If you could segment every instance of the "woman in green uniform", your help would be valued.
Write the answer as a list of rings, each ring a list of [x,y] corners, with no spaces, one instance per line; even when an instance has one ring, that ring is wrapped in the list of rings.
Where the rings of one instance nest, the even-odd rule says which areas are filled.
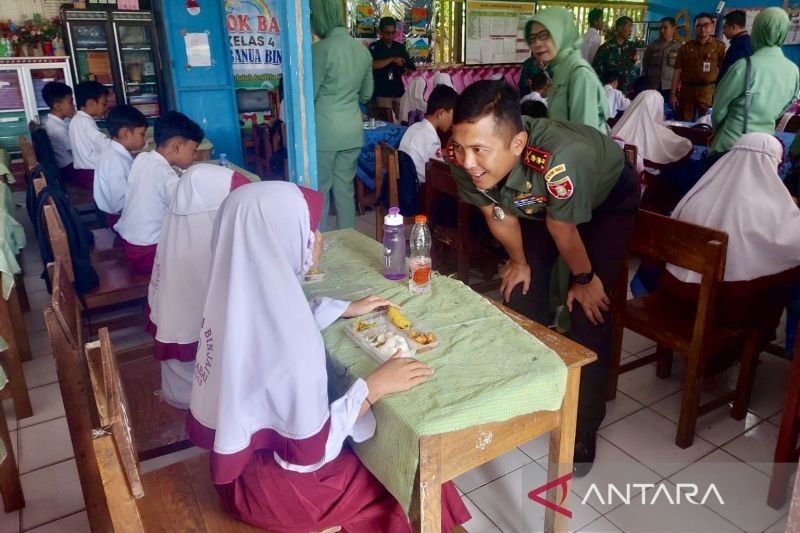
[[[525,36],[537,60],[547,63],[552,68],[552,85],[548,95],[548,104],[549,118],[579,123],[592,127],[603,133],[607,133],[607,120],[608,103],[601,83],[591,65],[583,59],[580,52],[578,31],[572,13],[561,7],[545,8],[538,13],[525,26]]]
[[[354,224],[355,208],[353,197],[353,183],[357,161],[363,142],[363,129],[359,102],[369,102],[373,92],[372,59],[368,49],[349,36],[343,25],[341,3],[337,0],[311,0],[311,25],[314,33],[322,39],[312,46],[313,74],[317,147],[318,187],[324,198],[324,207],[320,230],[326,230],[331,191],[336,207],[338,229],[352,228]]]

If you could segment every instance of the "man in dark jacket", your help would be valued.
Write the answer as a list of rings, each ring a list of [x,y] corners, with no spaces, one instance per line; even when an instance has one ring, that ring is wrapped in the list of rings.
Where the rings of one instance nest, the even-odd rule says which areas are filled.
[[[734,10],[727,13],[723,18],[723,33],[730,43],[718,75],[717,82],[718,84],[730,67],[738,60],[752,55],[753,51],[752,49],[750,36],[746,29],[746,13],[741,10]]]

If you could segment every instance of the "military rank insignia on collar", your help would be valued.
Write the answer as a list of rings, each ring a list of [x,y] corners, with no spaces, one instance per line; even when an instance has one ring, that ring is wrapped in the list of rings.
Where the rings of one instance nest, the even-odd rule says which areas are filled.
[[[445,157],[448,162],[456,166],[460,166],[457,161],[455,153],[455,148],[452,143],[447,143],[445,148],[445,152],[446,156]]]
[[[532,146],[526,146],[522,155],[522,161],[524,165],[539,173],[545,173],[551,153]]]

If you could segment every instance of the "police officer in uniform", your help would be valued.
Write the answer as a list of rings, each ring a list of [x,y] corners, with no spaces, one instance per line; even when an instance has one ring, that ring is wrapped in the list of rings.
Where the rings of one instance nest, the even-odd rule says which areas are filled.
[[[452,136],[447,153],[462,199],[480,208],[494,237],[503,245],[510,258],[501,271],[501,291],[509,306],[542,324],[547,324],[551,266],[560,254],[572,273],[566,304],[571,313],[572,337],[598,354],[598,360],[582,369],[575,450],[575,475],[585,475],[593,465],[597,430],[605,415],[605,394],[610,362],[611,340],[611,292],[622,272],[626,250],[640,196],[640,187],[634,172],[626,162],[622,150],[607,136],[588,126],[552,120],[521,117],[516,90],[502,82],[480,81],[469,86],[459,98],[454,113]]]
[[[670,103],[678,112],[679,120],[694,121],[699,116],[705,115],[712,103],[717,77],[725,55],[725,44],[713,37],[714,25],[714,16],[707,13],[700,13],[694,19],[696,38],[683,44],[678,52],[670,94]]]
[[[644,53],[642,63],[642,71],[647,76],[648,88],[660,92],[668,102],[675,69],[675,65],[681,44],[675,37],[677,26],[676,18],[670,17],[663,17],[660,22],[659,32],[660,38],[648,45]]]

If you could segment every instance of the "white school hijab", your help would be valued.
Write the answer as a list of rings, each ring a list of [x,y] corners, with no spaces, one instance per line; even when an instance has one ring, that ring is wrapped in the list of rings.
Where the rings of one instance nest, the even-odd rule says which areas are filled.
[[[301,441],[318,435],[330,418],[324,341],[299,281],[312,264],[313,235],[308,204],[299,188],[293,183],[272,181],[253,184],[232,191],[219,210],[212,238],[212,258],[190,405],[191,417],[213,433],[212,475],[216,482],[226,482],[237,477],[253,451],[264,447],[275,450],[267,441],[259,441],[257,433],[268,430],[286,439]],[[214,472],[216,459],[221,461]]]
[[[647,90],[639,94],[611,130],[611,137],[636,146],[638,151],[646,161],[661,165],[665,165],[679,161],[692,151],[693,147],[691,141],[674,133],[663,124],[664,104],[663,96],[657,91]]]
[[[399,120],[404,121],[408,121],[410,113],[416,110],[419,110],[425,113],[427,108],[427,102],[424,97],[427,86],[426,81],[421,77],[417,76],[412,78],[409,83],[403,96],[401,97],[399,107]]]
[[[215,218],[220,205],[230,192],[233,170],[222,166],[204,163],[192,165],[182,176],[164,220],[160,235],[148,293],[148,301],[150,308],[150,319],[157,328],[156,339],[163,343],[191,344],[198,341],[205,293],[204,289],[208,278],[211,256],[211,237]]]
[[[783,146],[774,136],[764,133],[749,133],[742,136],[733,148],[710,168],[680,202],[672,214],[673,218],[727,232],[728,242],[724,281],[745,281],[779,273],[800,265],[800,212],[779,177],[777,169],[783,155]],[[668,264],[667,269],[679,280],[690,283],[700,283],[700,274]]]

